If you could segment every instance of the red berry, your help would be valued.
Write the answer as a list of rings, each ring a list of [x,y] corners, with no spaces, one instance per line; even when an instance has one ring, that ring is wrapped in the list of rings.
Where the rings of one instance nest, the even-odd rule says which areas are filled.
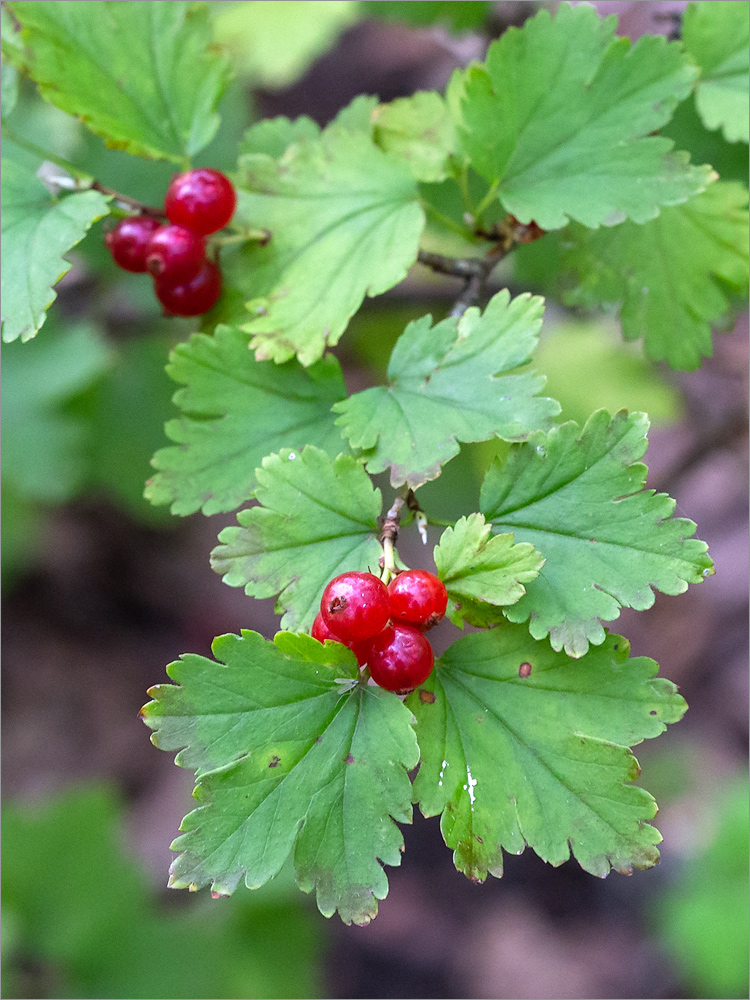
[[[388,587],[391,617],[395,621],[404,622],[426,631],[439,622],[444,616],[446,610],[448,597],[444,584],[432,573],[419,569],[402,571],[390,583]]]
[[[368,663],[371,676],[379,686],[399,694],[407,693],[426,681],[432,671],[434,663],[434,655],[431,645],[422,632],[412,626],[405,624],[395,624],[388,626],[369,643]]]
[[[315,618],[311,631],[312,637],[322,643],[326,640],[331,640],[342,643],[342,641],[328,628],[320,613]],[[343,643],[354,652],[360,667],[366,663],[369,650],[368,644],[363,641],[352,641]]]
[[[347,572],[336,577],[326,586],[321,601],[321,614],[325,623],[339,640],[345,642],[370,639],[383,630],[389,619],[389,608],[387,588],[379,578],[370,573],[360,572]]]
[[[231,181],[223,174],[213,169],[201,168],[178,174],[173,177],[166,194],[164,204],[167,217],[172,223],[186,227],[201,235],[207,235],[217,231],[226,225],[233,215],[236,204],[236,194]]]
[[[157,219],[142,215],[125,218],[119,221],[113,229],[105,235],[105,243],[117,265],[125,270],[136,273],[141,273],[147,271],[146,258],[146,249],[155,232],[161,227]]]
[[[217,301],[221,293],[221,273],[217,265],[206,259],[198,274],[188,282],[176,285],[166,279],[154,279],[154,286],[157,297],[167,312],[181,316],[196,316],[207,312]]]
[[[175,284],[182,284],[194,278],[201,269],[205,259],[205,239],[189,229],[176,225],[162,226],[155,232],[146,249],[146,267],[153,276]]]

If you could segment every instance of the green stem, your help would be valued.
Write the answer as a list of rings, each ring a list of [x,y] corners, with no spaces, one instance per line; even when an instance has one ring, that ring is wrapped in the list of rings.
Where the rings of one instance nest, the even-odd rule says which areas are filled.
[[[426,201],[420,200],[424,210],[447,228],[470,241],[474,240],[473,234],[464,226],[458,223]]]
[[[427,522],[431,525],[447,527],[455,527],[456,522],[454,521],[437,518],[427,515]]]
[[[214,237],[211,242],[218,246],[226,246],[233,245],[245,242],[256,242],[263,246],[269,242],[272,236],[271,230],[265,229],[250,229],[224,236]]]
[[[465,211],[473,215],[470,193],[468,183],[468,163],[464,162],[459,172],[457,172],[456,177],[464,204]]]
[[[35,156],[56,164],[76,178],[82,180],[91,181],[91,176],[80,170],[67,160],[37,145],[24,137],[20,136],[4,123],[2,129],[2,137]]]
[[[480,226],[483,213],[495,198],[499,187],[499,181],[495,181],[490,187],[475,209],[472,213],[476,221],[478,226]]]

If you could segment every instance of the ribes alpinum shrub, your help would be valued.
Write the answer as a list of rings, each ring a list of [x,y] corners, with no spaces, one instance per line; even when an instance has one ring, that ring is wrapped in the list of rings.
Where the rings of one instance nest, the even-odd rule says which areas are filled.
[[[626,340],[640,340],[647,357],[687,371],[711,353],[711,331],[737,304],[747,281],[747,189],[675,143],[668,130],[680,105],[694,101],[704,129],[727,145],[747,142],[747,3],[692,3],[685,10],[680,39],[648,35],[632,44],[586,4],[539,11],[489,44],[485,59],[454,71],[444,92],[424,91],[386,103],[359,95],[323,128],[308,118],[259,120],[244,131],[230,175],[193,164],[219,128],[217,106],[230,78],[230,60],[212,38],[212,5],[177,2],[8,2],[3,4],[3,127],[8,140],[24,147],[23,124],[12,117],[20,75],[31,79],[42,97],[133,158],[169,161],[176,171],[160,205],[145,205],[50,151],[39,177],[12,159],[3,165],[3,340],[40,338],[69,250],[105,217],[109,250],[133,283],[151,281],[167,313],[194,317],[194,332],[163,360],[178,389],[145,496],[179,515],[236,513],[211,554],[212,570],[253,598],[275,597],[281,630],[273,637],[245,630],[215,638],[212,658],[186,653],[167,668],[172,683],[156,684],[142,713],[154,743],[196,774],[195,807],[182,822],[169,884],[224,895],[271,880],[291,854],[301,890],[315,892],[322,913],[366,924],[388,891],[385,866],[398,865],[413,807],[437,817],[458,869],[475,882],[503,874],[503,854],[531,849],[555,866],[573,857],[592,875],[650,867],[658,860],[655,799],[642,787],[633,747],[681,719],[687,704],[651,658],[630,656],[628,641],[607,628],[625,608],[647,611],[659,592],[676,596],[714,572],[704,544],[670,497],[646,488],[647,414],[596,410],[583,425],[564,420],[533,364],[546,309],[544,297],[491,285],[496,264],[520,252],[528,269],[550,260],[549,290],[574,306],[617,308]],[[335,349],[363,302],[396,286],[414,265],[464,282],[448,315],[414,315],[393,347],[384,384],[348,393]],[[454,523],[433,516],[420,495],[467,443],[504,442],[486,469],[479,496]],[[397,548],[405,531],[426,539],[438,540],[419,566],[406,566]],[[432,636],[451,632],[443,617],[462,630],[433,663]]]

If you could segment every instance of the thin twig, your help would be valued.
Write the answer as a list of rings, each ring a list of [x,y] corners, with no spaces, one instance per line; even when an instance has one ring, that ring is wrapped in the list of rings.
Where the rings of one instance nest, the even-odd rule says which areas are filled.
[[[166,216],[163,210],[145,204],[129,196],[123,194],[102,184],[98,181],[94,180],[90,186],[91,189],[96,190],[103,194],[110,196],[116,201],[137,210],[142,214],[165,220]]]
[[[479,302],[492,271],[497,264],[513,247],[513,241],[504,240],[491,248],[484,257],[454,258],[426,251],[419,251],[418,260],[436,272],[464,279],[465,283],[464,289],[452,308],[450,315],[456,317],[462,316],[468,308]]]

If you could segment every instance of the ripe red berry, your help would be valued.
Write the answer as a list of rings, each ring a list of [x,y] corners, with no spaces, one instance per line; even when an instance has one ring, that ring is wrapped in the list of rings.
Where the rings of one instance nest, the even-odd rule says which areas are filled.
[[[196,276],[200,271],[205,260],[205,238],[182,226],[170,225],[159,228],[153,235],[146,249],[146,268],[153,276],[175,284],[183,284]]]
[[[347,572],[336,577],[326,586],[321,601],[321,615],[326,625],[341,642],[370,639],[383,630],[389,619],[389,606],[387,589],[379,578],[370,573],[360,572]]]
[[[174,224],[184,226],[201,235],[207,235],[217,231],[226,225],[233,215],[236,204],[236,193],[230,180],[223,174],[213,169],[201,168],[178,174],[173,177],[166,194],[164,204],[167,217]]]
[[[433,670],[434,656],[431,645],[422,632],[412,626],[405,624],[394,624],[388,626],[370,642],[367,662],[371,676],[379,686],[399,694],[407,693],[424,682]]]
[[[312,637],[322,643],[326,640],[331,640],[342,643],[342,640],[335,635],[328,627],[325,623],[320,612],[315,619],[311,631]],[[353,651],[360,666],[367,662],[367,658],[369,650],[368,643],[363,641],[352,641],[343,643]]]
[[[202,268],[195,277],[188,282],[176,285],[166,279],[154,279],[154,286],[157,297],[167,312],[181,316],[196,316],[207,312],[217,301],[221,293],[221,274],[218,266],[206,259]]]
[[[433,574],[425,570],[415,569],[401,572],[389,583],[388,590],[391,616],[393,620],[413,625],[419,629],[426,630],[438,623],[445,615],[448,597],[444,584]]]
[[[142,215],[121,219],[110,232],[105,235],[105,243],[117,265],[125,270],[136,273],[141,273],[147,271],[146,256],[146,249],[155,232],[161,227],[158,220],[152,217]]]

